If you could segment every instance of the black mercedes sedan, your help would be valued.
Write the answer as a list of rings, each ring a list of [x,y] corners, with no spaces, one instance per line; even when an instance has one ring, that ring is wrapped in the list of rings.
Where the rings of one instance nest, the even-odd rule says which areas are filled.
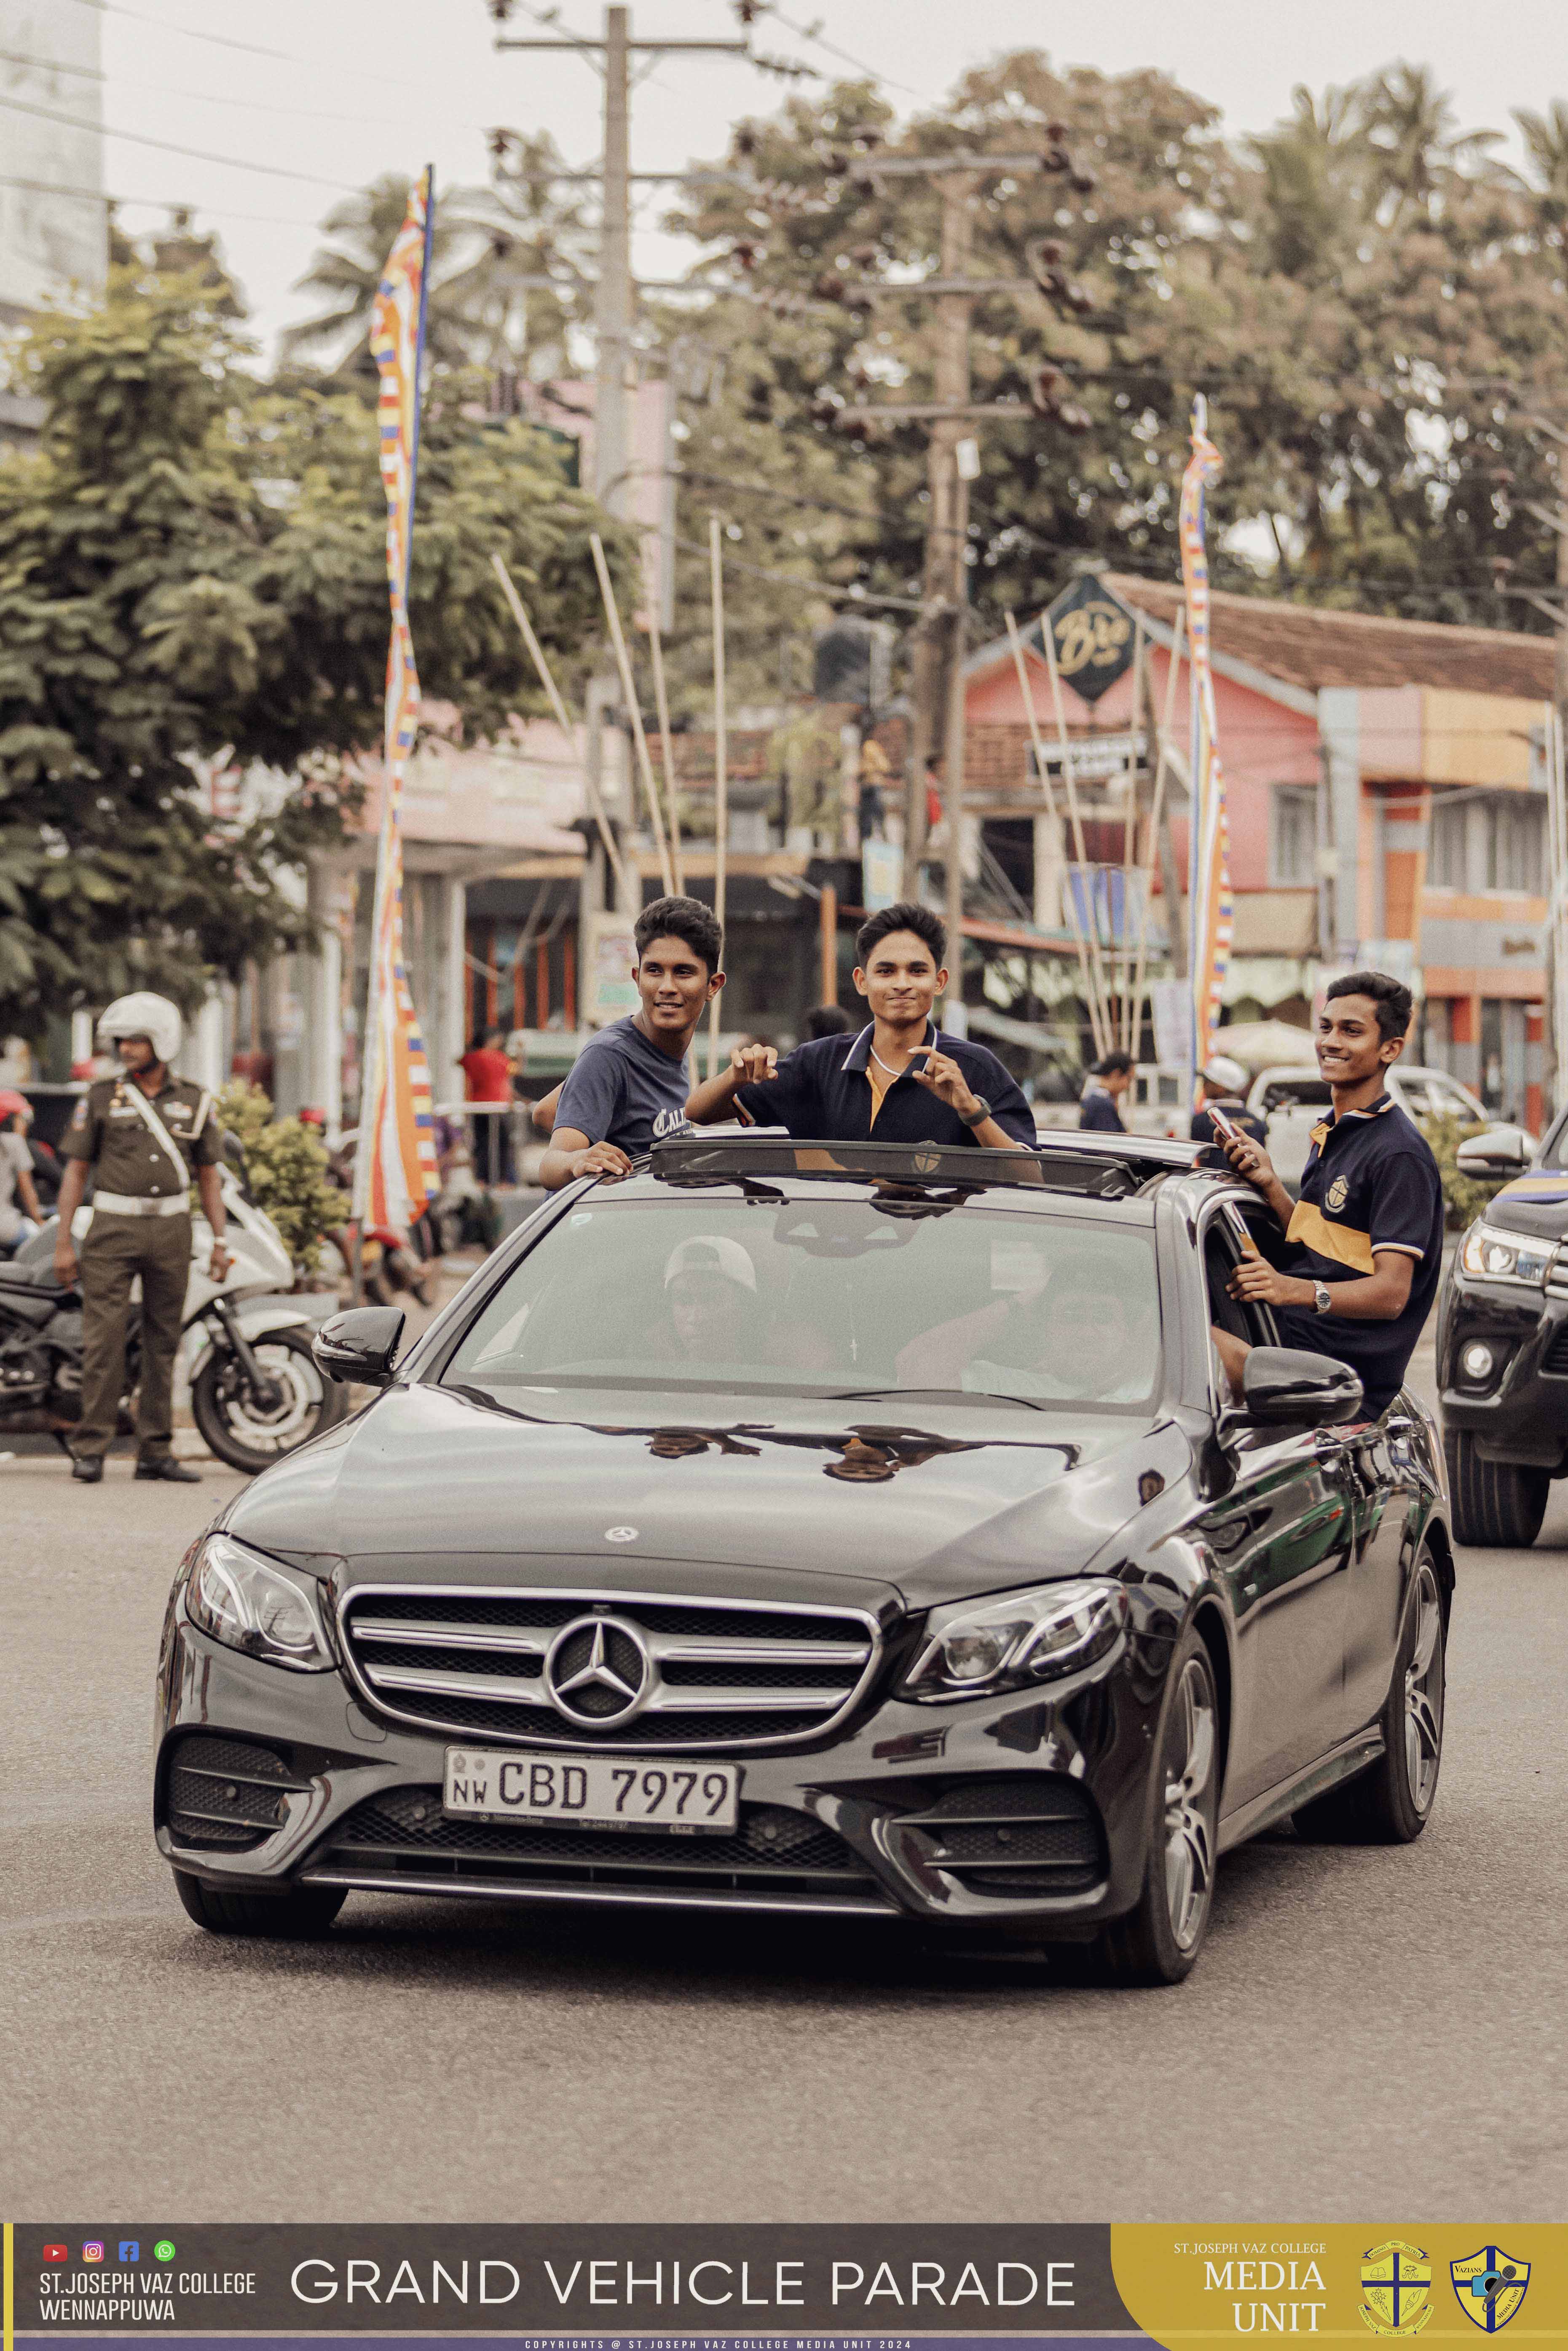
[[[1209,1923],[1218,1855],[1287,1818],[1303,1835],[1407,1842],[1430,1817],[1440,1767],[1452,1556],[1437,1434],[1410,1395],[1368,1424],[1355,1375],[1328,1358],[1278,1348],[1269,1315],[1226,1292],[1258,1201],[1182,1144],[1071,1133],[1028,1153],[724,1135],[666,1141],[624,1182],[582,1182],[545,1203],[401,1358],[395,1310],[346,1312],[317,1342],[324,1367],[379,1390],[357,1416],[270,1469],[229,1505],[179,1566],[160,1655],[154,1798],[156,1836],[190,1916],[214,1932],[319,1934],[351,1891],[883,1921],[1083,1947],[1112,1979],[1176,1982],[1193,1967]],[[1228,1395],[1211,1342],[1215,1323],[1253,1342],[1241,1397]]]

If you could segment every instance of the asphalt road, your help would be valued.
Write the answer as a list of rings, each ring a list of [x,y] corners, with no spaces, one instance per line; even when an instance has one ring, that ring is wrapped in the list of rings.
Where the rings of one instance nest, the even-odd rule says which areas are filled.
[[[203,1489],[134,1488],[125,1460],[94,1490],[71,1486],[57,1458],[0,1462],[0,2043],[5,2209],[42,2222],[136,2204],[175,2220],[624,2219],[1362,2219],[1375,2212],[1558,2220],[1568,2206],[1568,2073],[1563,2034],[1568,1801],[1568,1491],[1561,1488],[1532,1552],[1463,1554],[1451,1653],[1447,1759],[1434,1824],[1409,1850],[1334,1850],[1262,1841],[1225,1863],[1207,1952],[1181,1990],[1113,1994],[1082,1988],[1031,1962],[936,1958],[894,1932],[653,1927],[352,1896],[328,1944],[284,1949],[208,1938],[181,1912],[149,1831],[149,1730],[156,1638],[172,1568],[235,1479],[211,1465]]]

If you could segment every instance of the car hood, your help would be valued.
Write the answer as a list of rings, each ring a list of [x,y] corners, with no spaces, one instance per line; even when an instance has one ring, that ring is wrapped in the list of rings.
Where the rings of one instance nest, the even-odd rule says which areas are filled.
[[[1514,1180],[1501,1189],[1482,1212],[1485,1222],[1538,1238],[1559,1239],[1568,1237],[1568,1171],[1537,1170]]]
[[[874,1605],[894,1590],[909,1607],[1081,1570],[1141,1507],[1186,1470],[1190,1447],[1175,1424],[1066,1406],[1038,1411],[907,1396],[852,1403],[685,1393],[678,1400],[620,1390],[528,1397],[528,1410],[501,1409],[465,1395],[419,1383],[387,1390],[352,1421],[270,1468],[239,1497],[224,1521],[231,1533],[299,1565],[354,1581],[411,1578],[581,1583],[585,1576],[621,1590],[699,1588]]]

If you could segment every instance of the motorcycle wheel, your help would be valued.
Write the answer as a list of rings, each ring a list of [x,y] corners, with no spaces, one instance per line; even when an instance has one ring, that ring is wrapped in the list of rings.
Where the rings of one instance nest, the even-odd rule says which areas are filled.
[[[342,1420],[350,1408],[349,1389],[327,1379],[316,1365],[308,1332],[302,1328],[274,1331],[254,1343],[254,1352],[262,1369],[283,1391],[276,1411],[262,1413],[247,1393],[242,1368],[232,1357],[214,1350],[192,1385],[192,1415],[204,1439],[213,1455],[243,1471],[258,1472]]]

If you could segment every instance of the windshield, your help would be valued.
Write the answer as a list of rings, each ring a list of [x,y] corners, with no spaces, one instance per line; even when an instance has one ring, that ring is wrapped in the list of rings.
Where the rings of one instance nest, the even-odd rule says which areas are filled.
[[[588,1386],[735,1389],[841,1397],[941,1392],[1011,1399],[1036,1408],[1061,1399],[1113,1410],[1147,1405],[1158,1384],[1159,1319],[1153,1237],[1067,1217],[996,1212],[967,1205],[936,1210],[917,1196],[883,1199],[780,1199],[593,1200],[573,1210],[523,1258],[459,1343],[441,1382],[522,1405],[521,1391]]]

